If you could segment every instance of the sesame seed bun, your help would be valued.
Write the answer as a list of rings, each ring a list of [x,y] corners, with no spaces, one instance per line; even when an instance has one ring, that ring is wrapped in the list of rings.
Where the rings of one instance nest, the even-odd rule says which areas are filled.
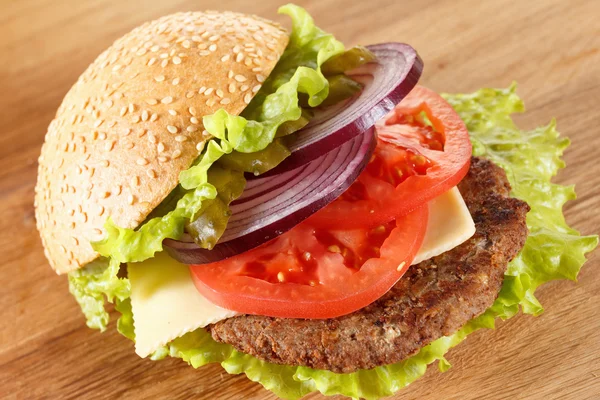
[[[223,108],[231,114],[238,115],[244,109],[271,71],[287,45],[288,35],[278,24],[256,17],[234,13],[195,12],[173,14],[142,25],[119,39],[90,65],[67,94],[49,126],[39,160],[38,179],[35,191],[35,209],[37,224],[48,261],[58,274],[77,269],[99,257],[89,244],[104,237],[103,225],[109,216],[121,227],[135,228],[177,186],[179,173],[188,168],[197,157],[208,137],[202,126],[202,117]]]

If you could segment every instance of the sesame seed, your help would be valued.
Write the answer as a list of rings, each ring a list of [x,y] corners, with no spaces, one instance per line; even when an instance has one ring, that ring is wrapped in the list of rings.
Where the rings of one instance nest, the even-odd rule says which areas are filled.
[[[165,147],[163,143],[161,142],[159,142],[157,146],[158,153],[159,152],[163,152],[165,149]]]
[[[212,98],[208,100],[204,103],[208,106],[211,107],[215,105],[216,104],[216,100],[213,98]]]
[[[406,262],[402,261],[404,262],[401,262],[397,268],[397,271],[400,272],[401,272],[404,267],[406,264]]]
[[[198,128],[194,126],[189,126],[185,129],[189,132],[194,132],[198,130]]]
[[[220,104],[225,105],[230,103],[232,101],[228,98],[223,98],[220,102]]]
[[[150,121],[153,122],[157,120],[158,119],[158,115],[155,113],[153,113],[150,118]]]
[[[217,45],[213,43],[214,44],[211,44],[208,48],[208,50],[212,52],[216,51],[217,47]]]
[[[190,122],[194,124],[198,124],[199,122],[199,120],[195,117],[191,117],[190,120]]]
[[[240,91],[244,92],[248,90],[249,88],[249,86],[244,84],[244,86],[243,84],[240,88]]]
[[[221,89],[217,89],[216,92],[217,96],[220,98],[222,98],[224,94],[222,90]]]
[[[189,139],[185,136],[181,135],[177,135],[175,138],[176,141],[179,142],[184,142],[188,140]]]
[[[230,55],[228,54],[225,55],[221,58],[221,62],[226,62],[230,59]]]
[[[131,180],[132,186],[139,186],[140,184],[140,180],[139,176],[134,176]]]
[[[163,75],[159,75],[154,78],[155,80],[155,81],[159,82],[163,82],[165,80],[165,76]]]
[[[234,79],[238,82],[243,82],[247,80],[246,77],[245,77],[241,75],[235,75]]]
[[[174,109],[169,109],[168,111],[170,115],[175,116],[178,114],[177,111],[173,110]]]
[[[131,114],[132,113],[135,111],[135,105],[131,103],[128,106],[128,110]]]
[[[127,106],[126,108],[125,106],[121,108],[120,111],[120,116],[123,117],[127,112]]]
[[[255,72],[261,72],[262,70],[262,68],[260,67],[256,67],[252,68],[252,71]]]
[[[259,74],[257,74],[256,77],[257,81],[261,83],[264,82],[265,78],[263,75]]]
[[[249,93],[247,93],[244,97],[244,102],[247,104],[249,104],[252,98],[251,94]]]
[[[173,99],[171,96],[168,96],[164,98],[161,101],[161,103],[165,104],[169,104],[172,103]]]
[[[152,46],[150,50],[153,52],[156,52],[161,48],[157,45],[153,45],[155,46]]]
[[[157,158],[159,162],[165,162],[169,160],[170,159],[166,156],[158,156]]]
[[[181,64],[182,61],[180,57],[176,56],[172,59],[173,64],[177,65]]]
[[[246,58],[245,62],[244,60],[244,65],[248,66],[248,67],[252,64],[252,60],[250,58]]]
[[[229,79],[233,78],[234,74],[235,73],[231,70],[229,70],[228,73],[228,77]]]
[[[236,57],[235,61],[238,63],[241,63],[239,62],[243,61],[244,57],[244,53],[241,53],[241,52],[237,54]]]
[[[149,164],[149,161],[145,158],[138,158],[136,161],[137,164],[141,166],[143,166]]]
[[[160,58],[165,59],[169,57],[168,53],[162,53],[161,55],[160,53]]]
[[[204,93],[207,97],[208,96],[213,93],[214,89],[213,88],[209,88],[205,90]]]
[[[156,99],[150,98],[148,99],[146,99],[145,102],[150,105],[154,105],[158,104],[158,101]]]
[[[113,150],[113,149],[115,145],[115,141],[113,140],[114,141],[107,142],[104,147],[105,151],[109,151]]]
[[[192,41],[197,42],[202,42],[202,38],[200,36],[196,36],[196,35],[192,37]]]
[[[175,78],[174,80],[173,78],[172,84],[174,85],[178,85],[180,81],[180,78]]]
[[[206,50],[208,48],[208,44],[204,43],[199,43],[197,47],[202,50]]]
[[[203,94],[206,90],[207,89],[204,85],[203,87],[201,87],[198,91],[199,94]]]
[[[135,115],[134,117],[133,115],[132,122],[134,123],[138,123],[140,121],[140,117],[139,115]]]
[[[283,282],[285,281],[285,277],[283,273],[284,272],[278,272],[277,277],[277,278],[279,282]]]
[[[201,50],[199,53],[200,56],[205,56],[210,54],[210,51],[206,50]]]
[[[135,200],[134,196],[131,194],[129,194],[127,200],[129,205],[133,205]]]
[[[152,67],[153,63],[154,65],[157,59],[154,57],[153,57],[148,61],[147,65]]]
[[[181,151],[178,149],[177,149],[173,152],[172,157],[174,159],[176,159],[180,157],[181,155]]]
[[[150,169],[146,171],[147,176],[153,179],[155,179],[157,176],[157,174],[155,170],[154,169]]]
[[[161,63],[161,67],[163,67],[163,68],[167,66],[168,64],[168,59],[164,59]]]
[[[211,42],[214,42],[218,40],[221,37],[218,35],[214,35],[210,37],[207,39]]]
[[[174,134],[178,132],[178,128],[172,125],[168,125],[167,128],[167,129],[169,132]]]
[[[235,45],[232,51],[236,54],[240,52],[240,47],[239,45]]]
[[[104,120],[102,119],[98,120],[96,120],[95,124],[94,122],[94,127],[97,128],[101,126],[104,122]]]
[[[148,49],[143,48],[139,49],[136,53],[136,55],[141,56],[145,55],[147,51],[147,50]]]
[[[203,148],[204,148],[205,142],[199,142],[196,144],[196,148],[198,152],[202,152]]]
[[[252,88],[252,92],[256,93],[257,92],[260,90],[261,86],[262,85],[257,85]]]
[[[107,138],[107,134],[104,132],[100,132],[99,135],[99,139],[101,140],[105,140]]]
[[[193,107],[189,107],[188,109],[189,113],[193,116],[196,116],[197,114],[197,112],[195,108]]]

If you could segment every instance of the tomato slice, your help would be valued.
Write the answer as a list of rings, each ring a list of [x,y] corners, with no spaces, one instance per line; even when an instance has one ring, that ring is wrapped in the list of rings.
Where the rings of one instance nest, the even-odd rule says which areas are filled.
[[[446,101],[436,93],[421,86],[417,86],[398,104],[393,112],[377,124],[378,144],[370,163],[354,184],[341,196],[315,216],[313,223],[318,227],[336,226],[342,228],[351,228],[381,225],[399,216],[405,215],[440,195],[459,183],[468,172],[472,148],[466,127],[458,115]]]
[[[190,266],[192,278],[199,292],[216,305],[243,313],[278,317],[323,319],[344,315],[365,307],[382,296],[398,281],[408,268],[420,248],[426,231],[428,211],[427,207],[422,207],[394,221],[371,228],[344,229],[316,228],[312,222],[314,216],[275,239],[255,249],[216,263]]]

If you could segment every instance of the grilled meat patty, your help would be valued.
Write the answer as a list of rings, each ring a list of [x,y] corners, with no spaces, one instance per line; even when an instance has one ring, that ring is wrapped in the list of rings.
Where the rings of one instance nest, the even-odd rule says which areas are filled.
[[[484,312],[494,301],[501,287],[507,264],[522,248],[528,233],[525,220],[529,207],[525,202],[509,197],[510,186],[503,170],[488,160],[472,157],[470,170],[462,182],[458,185],[476,225],[476,234],[466,242],[450,251],[411,267],[395,286],[381,298],[370,305],[351,314],[336,318],[323,320],[289,319],[250,315],[239,316],[216,323],[208,328],[215,340],[233,345],[236,349],[272,363],[308,367],[346,373],[398,362],[416,353],[419,349],[440,337],[452,334],[468,321]]]

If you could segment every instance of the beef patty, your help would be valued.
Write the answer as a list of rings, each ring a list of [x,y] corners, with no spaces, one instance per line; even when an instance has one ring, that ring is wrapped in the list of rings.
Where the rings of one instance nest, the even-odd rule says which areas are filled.
[[[525,220],[529,207],[522,201],[509,197],[510,186],[503,170],[488,160],[472,158],[470,170],[458,187],[476,224],[476,234],[466,242],[450,251],[411,267],[395,286],[381,298],[363,309],[341,317],[323,320],[291,319],[249,315],[238,316],[216,323],[208,328],[215,340],[233,345],[238,350],[272,363],[316,368],[345,373],[398,362],[416,353],[422,347],[440,337],[453,334],[469,320],[479,315],[492,305],[501,287],[508,262],[521,250],[528,233]]]

